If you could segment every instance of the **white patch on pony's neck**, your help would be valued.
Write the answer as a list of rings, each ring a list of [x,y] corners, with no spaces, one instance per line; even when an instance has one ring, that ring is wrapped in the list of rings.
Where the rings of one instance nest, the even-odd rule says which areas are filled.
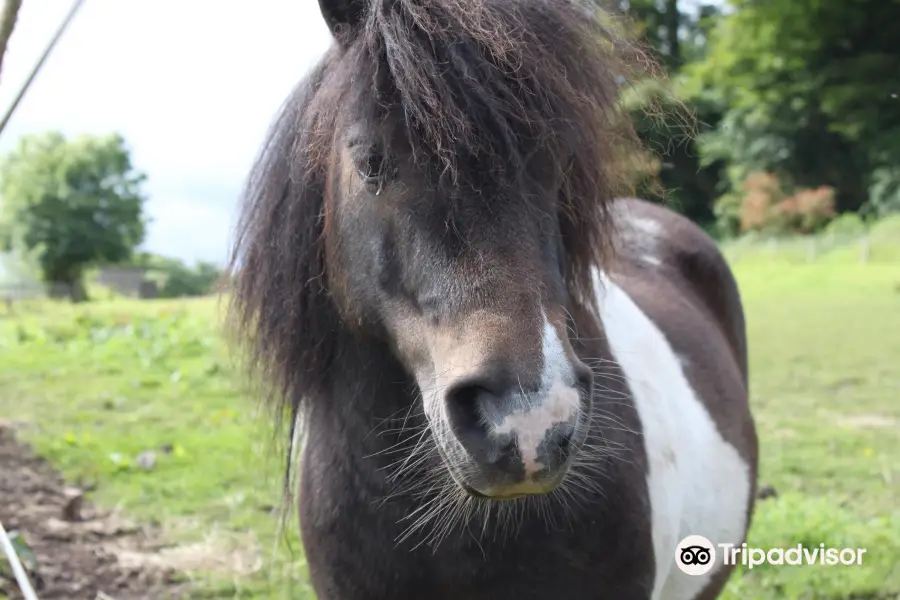
[[[654,219],[642,217],[635,217],[630,220],[631,224],[636,228],[642,232],[654,236],[658,236],[662,231],[662,227],[660,223]]]
[[[575,380],[572,367],[567,357],[558,333],[543,312],[542,352],[543,360],[540,389],[533,395],[520,395],[521,407],[505,417],[503,421],[492,430],[494,435],[514,435],[522,457],[526,473],[530,475],[539,471],[544,467],[537,459],[540,446],[553,427],[560,423],[567,423],[575,420],[579,409],[580,395],[578,391],[572,384]]]
[[[648,465],[647,479],[651,508],[652,536],[656,567],[656,576],[651,600],[691,600],[706,586],[722,565],[721,557],[717,556],[716,566],[703,576],[689,576],[675,566],[675,548],[687,535],[702,535],[715,544],[732,543],[738,546],[742,543],[748,505],[750,501],[750,469],[735,448],[722,437],[707,410],[682,372],[685,359],[676,355],[664,334],[630,297],[605,274],[595,269],[594,280],[600,318],[613,355],[627,380],[641,424]]]
[[[644,262],[652,266],[659,266],[662,264],[660,259],[650,254],[645,254],[640,257]]]

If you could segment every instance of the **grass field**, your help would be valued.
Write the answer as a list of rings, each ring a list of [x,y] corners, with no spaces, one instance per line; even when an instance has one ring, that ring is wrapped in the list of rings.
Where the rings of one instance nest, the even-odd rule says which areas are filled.
[[[97,484],[91,499],[105,506],[116,506],[137,519],[160,524],[170,542],[191,548],[198,598],[314,598],[305,581],[304,563],[293,523],[289,546],[273,554],[280,471],[276,455],[268,453],[266,426],[239,387],[217,333],[218,305],[210,300],[168,302],[98,302],[79,307],[35,304],[18,317],[0,317],[0,418],[30,423],[21,434],[75,482]],[[761,442],[761,484],[774,486],[779,496],[759,503],[749,541],[760,548],[797,546],[866,547],[863,566],[767,566],[738,571],[730,582],[726,599],[884,599],[900,597],[900,267],[895,263],[855,264],[851,261],[793,265],[754,260],[735,265],[748,312],[751,359],[751,394]],[[161,448],[154,469],[146,470],[137,465],[138,453]]]

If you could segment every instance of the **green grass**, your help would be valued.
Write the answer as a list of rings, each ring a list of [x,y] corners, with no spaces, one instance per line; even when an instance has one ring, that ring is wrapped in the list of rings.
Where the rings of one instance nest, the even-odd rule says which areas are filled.
[[[247,598],[314,598],[306,581],[296,526],[288,534],[289,548],[282,544],[273,560],[277,519],[272,510],[279,502],[280,471],[263,418],[237,385],[232,365],[217,335],[217,305],[207,300],[171,302],[124,301],[92,304],[76,308],[63,304],[38,304],[25,316],[0,321],[0,417],[32,424],[22,434],[72,481],[98,485],[91,498],[101,505],[116,506],[139,520],[161,525],[172,543],[194,544],[198,555],[191,560],[265,560],[264,570],[245,577],[198,572],[198,597]],[[136,455],[147,450],[157,451],[156,466],[146,471],[135,463]]]
[[[217,333],[218,313],[215,303],[203,300],[176,302],[100,302],[81,307],[37,303],[19,318],[0,317],[0,417],[32,423],[22,433],[71,480],[98,484],[92,499],[106,506],[120,505],[131,517],[160,524],[173,543],[200,543],[209,553],[262,557],[263,568],[247,575],[197,573],[197,597],[246,598],[311,598],[294,522],[290,535],[293,554],[283,548],[274,559],[275,521],[270,510],[278,501],[280,471],[276,456],[268,453],[266,424],[240,389]],[[863,566],[766,566],[737,571],[729,584],[726,599],[900,598],[900,287],[900,265],[882,262],[860,265],[851,260],[792,265],[755,259],[735,263],[748,314],[752,372],[751,395],[761,443],[761,483],[775,486],[780,496],[758,504],[749,543],[757,547],[826,546],[868,548]],[[156,468],[146,472],[133,464],[137,453],[170,445],[171,453],[159,453]]]
[[[786,266],[754,264],[736,268],[747,308],[751,361],[751,396],[761,444],[761,483],[775,486],[782,496],[759,504],[748,544],[762,548],[804,546],[865,547],[867,551],[863,567],[826,567],[769,566],[742,572],[730,582],[728,598],[898,598],[900,590],[900,344],[900,267],[889,265],[834,265]]]

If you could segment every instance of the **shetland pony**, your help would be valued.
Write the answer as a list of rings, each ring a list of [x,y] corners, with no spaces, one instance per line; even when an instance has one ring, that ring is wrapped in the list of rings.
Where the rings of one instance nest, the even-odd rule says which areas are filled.
[[[686,574],[679,542],[688,535],[702,535],[713,544],[742,544],[749,525],[756,485],[757,439],[748,403],[747,350],[742,305],[734,278],[714,243],[690,221],[658,205],[616,196],[635,137],[616,110],[620,87],[640,57],[599,8],[578,0],[319,0],[321,13],[334,35],[334,45],[287,99],[249,179],[233,254],[233,314],[265,396],[290,425],[287,481],[291,479],[295,443],[303,447],[299,465],[299,517],[312,585],[321,600],[492,600],[542,598],[637,600],[713,599],[719,595],[732,568],[713,558],[706,574]]]

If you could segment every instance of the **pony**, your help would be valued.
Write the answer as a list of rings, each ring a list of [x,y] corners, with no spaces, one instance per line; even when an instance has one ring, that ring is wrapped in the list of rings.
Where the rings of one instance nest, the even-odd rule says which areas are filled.
[[[299,497],[296,509],[312,587],[322,600],[491,600],[542,598],[641,600],[715,599],[733,568],[714,555],[721,544],[742,544],[751,520],[756,485],[757,439],[748,399],[748,362],[743,309],[737,283],[716,245],[699,227],[664,206],[621,193],[637,140],[619,109],[622,88],[643,58],[612,16],[586,0],[318,0],[334,43],[287,98],[248,177],[231,258],[231,316],[261,397],[287,429],[285,486]],[[699,535],[709,546],[684,545]]]

